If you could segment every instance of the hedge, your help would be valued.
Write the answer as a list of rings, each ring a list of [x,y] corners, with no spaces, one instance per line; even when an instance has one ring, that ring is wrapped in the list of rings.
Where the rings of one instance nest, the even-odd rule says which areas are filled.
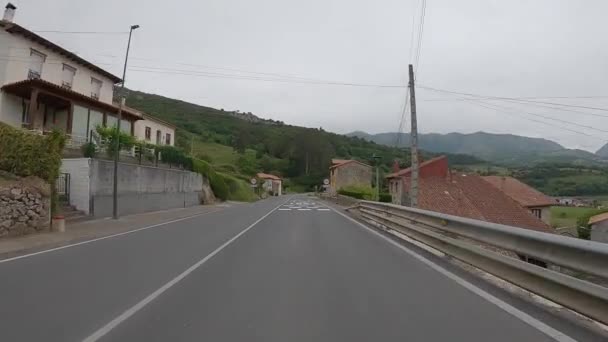
[[[61,164],[62,154],[65,143],[65,135],[57,131],[54,131],[47,135],[39,135],[12,127],[0,122],[0,169],[22,177],[35,176],[40,178],[53,185],[59,174]],[[51,186],[51,211],[54,215],[57,211],[57,194],[54,186]]]
[[[379,201],[382,202],[387,203],[391,203],[392,201],[392,195],[389,193],[380,193],[379,197]]]
[[[342,195],[352,197],[357,199],[372,200],[375,198],[374,191],[371,187],[367,186],[348,186],[342,188],[338,190],[338,193]]]
[[[12,127],[0,122],[0,169],[22,177],[31,176],[36,176],[52,184],[58,176],[61,164],[62,153],[65,142],[65,137],[62,133],[55,131],[48,135],[39,135],[18,129]]]

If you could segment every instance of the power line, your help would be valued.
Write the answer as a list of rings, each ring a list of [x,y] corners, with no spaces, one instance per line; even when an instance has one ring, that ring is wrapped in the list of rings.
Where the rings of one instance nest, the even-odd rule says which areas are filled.
[[[415,62],[415,70],[416,78],[418,73],[417,71],[418,69],[421,52],[423,37],[424,27],[426,8],[426,0],[422,0],[422,5],[421,14],[418,33],[418,41],[416,57]]]
[[[608,139],[603,138],[593,135],[580,131],[557,125],[543,121],[530,118],[513,113],[507,112],[503,110],[492,107],[493,105],[487,105],[481,104],[471,99],[462,99],[471,103],[484,108],[491,109],[495,111],[500,112],[513,117],[518,117],[530,121],[539,123],[557,128],[563,130],[586,136],[600,140],[605,142]]]
[[[540,114],[521,111],[520,111],[516,108],[502,106],[494,104],[488,104],[488,103],[481,100],[471,99],[468,101],[474,101],[488,105],[490,105],[508,110],[514,110],[520,112],[524,114],[535,116],[550,120],[567,124],[589,129],[598,131],[606,133],[608,133],[608,130],[605,130],[597,128],[590,126],[584,125],[569,121],[555,118],[547,116]]]
[[[574,113],[591,116],[597,117],[608,118],[608,115],[588,112],[555,106],[550,105],[546,105],[535,103],[521,102],[517,100],[522,99],[526,98],[521,98],[513,98],[513,100],[508,100],[488,98],[483,98],[484,100],[493,101],[503,101],[517,104],[521,105],[525,105],[542,108],[546,108],[555,110],[560,111]],[[427,99],[421,101],[428,102],[433,102],[456,101],[466,101],[466,99],[458,98],[454,99],[450,98],[440,98],[438,99]],[[590,96],[588,97],[570,97],[568,98],[576,99],[587,98],[585,99],[605,98],[601,96]],[[608,96],[604,97],[608,99]],[[564,97],[558,97],[561,98],[566,98]]]
[[[38,33],[47,33],[68,34],[89,34],[108,35],[128,34],[130,32],[114,31],[70,31],[50,30],[32,30],[33,32]]]
[[[439,89],[426,86],[420,85],[417,87],[424,89],[439,92],[461,95],[483,98],[489,100],[506,100],[530,103],[535,103],[553,105],[567,107],[588,109],[604,111],[608,111],[608,108],[591,107],[587,106],[571,105],[559,103],[539,101],[528,100],[515,98],[505,97],[488,96],[470,93],[461,92]]]
[[[370,84],[339,82],[315,82],[276,78],[268,78],[253,76],[240,75],[216,73],[186,70],[154,68],[139,66],[133,66],[133,68],[129,68],[130,71],[139,72],[143,72],[165,74],[192,76],[215,78],[235,79],[242,80],[253,80],[270,82],[289,83],[324,85],[334,85],[358,87],[387,88],[406,88],[402,85],[392,85]]]

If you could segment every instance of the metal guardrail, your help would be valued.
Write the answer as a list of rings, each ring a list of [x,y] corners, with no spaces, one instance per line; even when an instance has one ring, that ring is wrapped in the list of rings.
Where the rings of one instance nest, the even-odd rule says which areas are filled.
[[[424,210],[385,203],[360,201],[355,208],[359,210],[364,219],[382,229],[395,230],[458,259],[580,313],[608,325],[608,288],[578,278],[555,270],[555,266],[602,278],[608,279],[608,245],[515,227],[475,220]],[[548,268],[539,266],[538,260],[547,263]],[[529,258],[535,259],[536,264],[521,260]]]

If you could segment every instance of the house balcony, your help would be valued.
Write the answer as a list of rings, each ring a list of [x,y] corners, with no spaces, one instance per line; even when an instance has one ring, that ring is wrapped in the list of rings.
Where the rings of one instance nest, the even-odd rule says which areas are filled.
[[[117,124],[118,107],[112,104],[99,101],[83,94],[78,93],[62,85],[57,85],[41,79],[31,79],[5,85],[1,89],[6,94],[5,101],[13,101],[13,108],[21,108],[20,112],[14,110],[10,113],[2,114],[12,116],[13,122],[22,122],[22,128],[41,134],[54,130],[58,130],[65,133],[68,138],[66,149],[80,150],[81,146],[91,140],[92,136],[91,132],[95,130],[97,126],[111,127]],[[142,119],[142,113],[126,108],[122,109],[121,131],[134,135],[134,124],[136,120]]]

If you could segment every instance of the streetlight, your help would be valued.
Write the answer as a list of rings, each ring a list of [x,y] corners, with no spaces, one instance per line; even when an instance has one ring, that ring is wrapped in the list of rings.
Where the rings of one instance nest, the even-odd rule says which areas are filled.
[[[126,53],[124,65],[122,81],[120,91],[120,98],[118,112],[117,128],[115,140],[114,172],[113,183],[113,219],[118,219],[118,167],[120,148],[120,132],[122,116],[122,108],[125,102],[124,92],[126,75],[127,65],[131,40],[132,34],[134,30],[139,28],[139,25],[132,25],[130,28],[128,43]]]
[[[372,157],[375,161],[376,171],[376,200],[379,201],[380,201],[380,197],[379,196],[380,192],[379,175],[379,171],[378,164],[379,166],[379,161],[381,158],[382,157],[378,156],[374,153],[372,156]]]

